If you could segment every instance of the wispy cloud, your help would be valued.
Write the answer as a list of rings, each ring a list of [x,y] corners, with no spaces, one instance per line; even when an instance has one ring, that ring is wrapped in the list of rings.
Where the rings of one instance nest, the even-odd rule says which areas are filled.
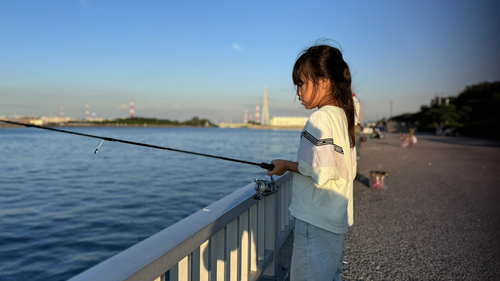
[[[125,109],[130,108],[130,104],[123,103],[118,105],[115,107],[118,109]]]
[[[236,43],[232,43],[231,45],[233,49],[239,52],[243,51],[244,49],[240,44]]]

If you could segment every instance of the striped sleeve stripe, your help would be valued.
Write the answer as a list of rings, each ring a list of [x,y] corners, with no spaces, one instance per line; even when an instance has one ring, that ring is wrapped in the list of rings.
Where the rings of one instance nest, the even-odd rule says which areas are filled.
[[[344,154],[342,147],[339,146],[334,143],[333,138],[318,139],[313,136],[313,135],[306,131],[303,131],[300,136],[310,141],[313,145],[318,146],[329,145],[333,145],[335,151],[341,154]]]

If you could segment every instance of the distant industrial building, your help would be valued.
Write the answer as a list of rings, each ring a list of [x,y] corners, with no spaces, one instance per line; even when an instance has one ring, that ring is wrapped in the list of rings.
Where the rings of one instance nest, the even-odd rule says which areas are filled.
[[[35,119],[30,119],[29,123],[32,124],[37,125],[41,125],[53,123],[53,124],[66,123],[72,121],[74,121],[75,120],[69,117],[40,117]]]
[[[273,117],[270,121],[270,126],[279,127],[304,127],[308,119],[308,117]]]
[[[41,125],[52,124],[57,124],[66,123],[75,120],[69,117],[42,117],[20,116],[0,116],[0,119],[12,121],[25,124],[29,124],[41,126]],[[8,125],[1,123],[0,127],[12,126],[13,125]]]

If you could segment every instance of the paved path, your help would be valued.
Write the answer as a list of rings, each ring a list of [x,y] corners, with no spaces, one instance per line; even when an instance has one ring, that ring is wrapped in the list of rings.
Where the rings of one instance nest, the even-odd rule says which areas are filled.
[[[400,148],[398,135],[390,134],[388,140],[370,140],[362,144],[361,159],[358,163],[359,178],[354,185],[354,225],[346,236],[345,260],[343,280],[500,280],[500,143],[485,140],[460,137],[440,137],[429,135],[417,135],[418,143],[412,148]],[[383,170],[389,172],[388,190],[376,190],[368,188],[368,178],[370,170]],[[282,251],[280,263],[288,267],[293,239],[291,235]]]

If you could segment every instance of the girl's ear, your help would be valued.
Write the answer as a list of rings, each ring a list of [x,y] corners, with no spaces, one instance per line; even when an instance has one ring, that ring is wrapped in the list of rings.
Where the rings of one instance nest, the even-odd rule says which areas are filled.
[[[321,87],[325,89],[329,89],[331,87],[331,83],[330,79],[326,78],[320,78],[319,83]]]

